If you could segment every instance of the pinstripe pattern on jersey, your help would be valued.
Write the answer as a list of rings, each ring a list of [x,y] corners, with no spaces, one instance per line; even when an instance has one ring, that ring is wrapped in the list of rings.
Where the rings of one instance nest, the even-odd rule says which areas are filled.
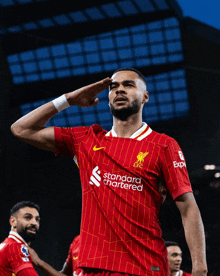
[[[22,254],[21,247],[25,245],[26,246],[27,246],[26,242],[23,239],[19,234],[13,231],[10,231],[8,238],[7,237],[3,243],[5,244],[5,245],[1,251],[0,249],[0,275],[8,276],[12,276],[14,272],[15,275],[20,271],[24,269],[33,268],[31,257],[29,255],[29,261],[25,261],[21,258],[26,257],[26,256]]]
[[[67,156],[76,155],[79,165],[82,187],[83,199],[81,231],[81,244],[79,256],[79,265],[83,267],[91,267],[139,275],[159,275],[157,271],[152,271],[150,267],[158,267],[162,276],[167,276],[168,266],[165,247],[161,235],[161,231],[159,223],[159,208],[162,202],[162,197],[158,191],[158,178],[166,182],[166,187],[174,197],[191,190],[186,168],[174,169],[173,161],[178,161],[180,148],[175,140],[165,135],[154,132],[146,125],[132,138],[113,137],[112,132],[107,132],[97,125],[90,127],[64,129],[56,128],[55,133],[57,148],[56,155],[63,155],[68,151]],[[100,186],[89,184],[89,179],[97,165],[101,177]],[[132,167],[140,152],[150,152],[144,159],[143,169]],[[94,146],[101,149],[97,151],[92,150]]]

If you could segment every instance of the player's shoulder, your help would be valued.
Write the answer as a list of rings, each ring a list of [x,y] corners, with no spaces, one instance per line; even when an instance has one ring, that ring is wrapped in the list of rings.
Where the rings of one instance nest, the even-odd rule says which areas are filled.
[[[155,144],[159,145],[157,146],[165,147],[169,145],[171,143],[175,142],[177,141],[173,138],[163,133],[155,132],[157,131],[152,131],[152,133],[150,134],[148,139],[146,140],[149,140]]]
[[[22,254],[22,250],[28,250],[26,246],[23,244],[17,242],[11,238],[6,238],[0,245],[0,258],[8,256],[6,257],[9,258],[13,258],[13,256]]]
[[[24,255],[29,255],[28,249],[26,245],[22,243],[20,243],[11,238],[7,238],[1,245],[6,249],[4,250],[9,250],[7,251],[11,254],[15,253],[13,254],[22,253]]]
[[[6,254],[6,252],[8,249],[10,242],[8,238],[7,238],[2,242],[0,244],[0,258],[4,257]]]
[[[108,132],[107,131],[103,129],[100,125],[96,124],[93,124],[92,126],[88,128],[88,130],[96,134],[96,135],[99,134],[104,135]]]
[[[106,133],[107,131],[104,130],[101,126],[97,124],[93,124],[92,126],[84,126],[74,127],[60,128],[63,129],[67,131],[82,132],[92,132],[97,133],[102,132]]]
[[[17,242],[10,238],[6,238],[1,244],[0,242],[0,253],[4,250],[6,250],[12,247],[14,247],[14,244],[15,246]]]

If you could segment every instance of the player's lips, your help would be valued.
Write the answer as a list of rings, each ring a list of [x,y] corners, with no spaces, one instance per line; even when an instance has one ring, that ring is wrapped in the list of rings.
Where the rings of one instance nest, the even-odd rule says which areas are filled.
[[[128,101],[128,98],[123,96],[118,96],[114,99],[113,103],[118,102]]]
[[[37,230],[38,229],[31,227],[33,228],[29,228],[27,229],[28,231],[36,234]]]

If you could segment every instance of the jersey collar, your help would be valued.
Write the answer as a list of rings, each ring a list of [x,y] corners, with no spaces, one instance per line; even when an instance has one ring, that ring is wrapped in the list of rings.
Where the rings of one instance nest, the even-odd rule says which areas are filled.
[[[175,276],[182,276],[183,275],[183,271],[182,270],[178,270],[180,271],[176,272]]]
[[[152,130],[144,121],[143,124],[141,128],[139,129],[134,133],[130,136],[130,139],[133,139],[141,141],[143,139],[149,135],[152,131]],[[112,126],[112,128],[108,133],[107,132],[105,136],[113,137],[117,137],[117,135],[113,128]]]
[[[24,243],[26,246],[27,244],[24,240],[17,232],[11,231],[10,230],[9,235],[8,237],[13,239],[19,243]]]

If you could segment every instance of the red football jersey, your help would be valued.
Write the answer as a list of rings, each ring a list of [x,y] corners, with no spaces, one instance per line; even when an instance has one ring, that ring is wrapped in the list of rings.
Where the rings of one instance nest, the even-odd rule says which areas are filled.
[[[79,235],[75,237],[71,245],[70,246],[69,253],[66,262],[70,267],[72,267],[73,274],[74,276],[81,275],[81,270],[82,269],[78,268],[78,259],[79,249],[80,237]]]
[[[180,271],[176,272],[175,276],[190,276],[192,275],[181,270],[178,270]]]
[[[116,133],[112,130],[108,133],[99,126],[67,128],[55,128],[56,155],[63,155],[72,157],[76,156],[79,167],[81,180],[83,201],[81,227],[81,241],[79,253],[79,266],[97,268],[138,275],[154,275],[167,276],[169,272],[167,254],[162,237],[159,220],[159,210],[163,199],[159,191],[159,184],[162,180],[163,184],[174,199],[184,193],[192,191],[183,154],[176,141],[170,137],[153,131],[145,124],[129,138],[116,137]]]
[[[32,260],[30,255],[28,251],[27,245],[20,235],[17,233],[13,231],[12,230],[9,234],[8,238],[5,239],[0,245],[0,275],[9,276],[15,275],[21,271],[21,270],[29,268],[33,268]]]
[[[182,276],[190,276],[192,275],[183,271]]]

